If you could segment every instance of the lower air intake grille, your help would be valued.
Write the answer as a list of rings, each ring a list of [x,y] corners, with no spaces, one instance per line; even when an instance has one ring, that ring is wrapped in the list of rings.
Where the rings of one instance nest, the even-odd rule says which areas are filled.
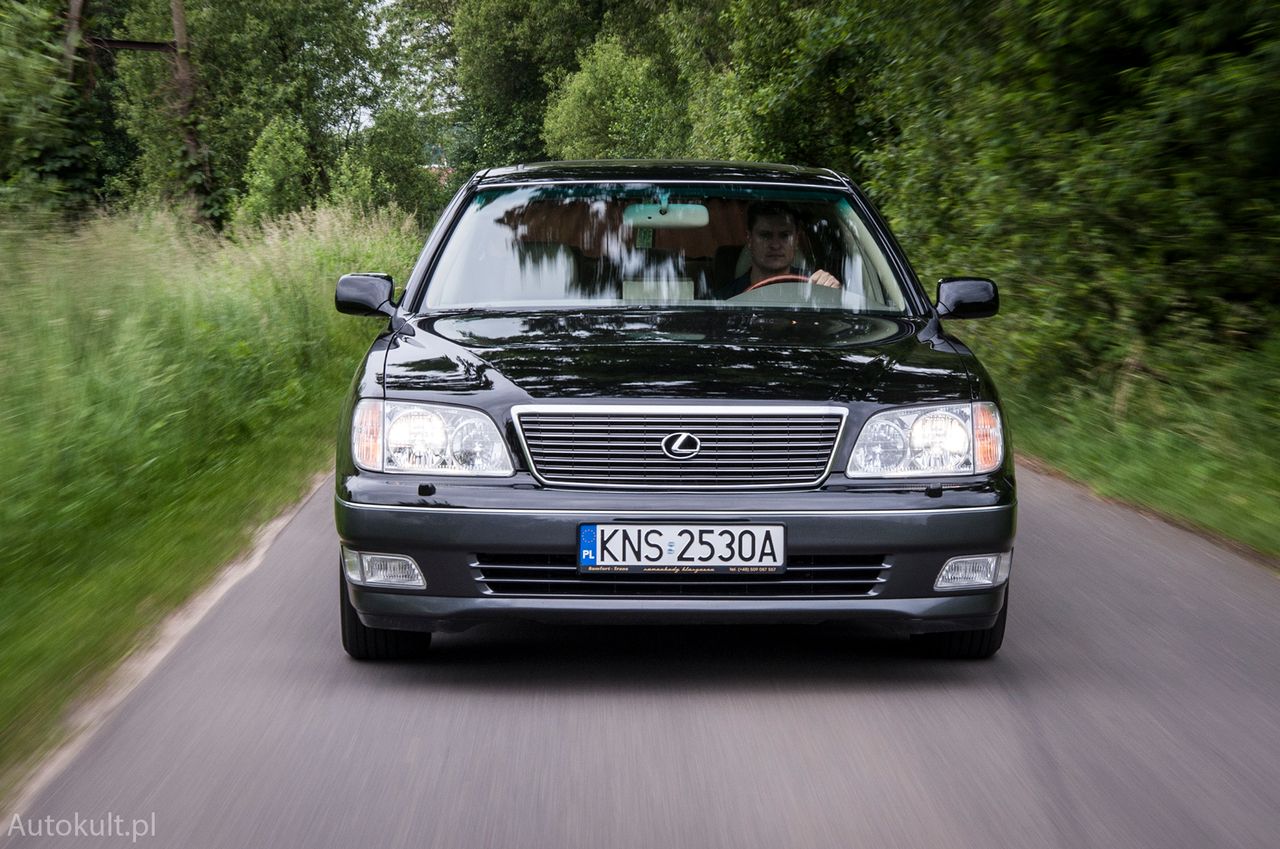
[[[888,576],[889,568],[882,555],[793,555],[788,557],[786,571],[778,575],[689,575],[685,576],[630,574],[580,575],[572,555],[520,554],[483,554],[476,554],[475,580],[486,595],[507,596],[646,597],[766,597],[771,598],[854,597],[875,595]]]

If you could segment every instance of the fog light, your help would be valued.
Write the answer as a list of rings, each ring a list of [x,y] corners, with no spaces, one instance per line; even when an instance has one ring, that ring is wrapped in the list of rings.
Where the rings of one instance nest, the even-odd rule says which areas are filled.
[[[356,583],[421,588],[426,586],[424,578],[419,568],[411,558],[396,555],[374,554],[349,550],[343,547],[342,552],[343,566],[348,579]]]
[[[366,583],[425,588],[425,581],[417,565],[408,557],[374,554],[362,554],[362,562]]]
[[[948,560],[939,574],[934,585],[935,590],[949,590],[996,586],[1008,578],[1011,562],[1011,551],[1000,554],[980,555],[959,557]]]

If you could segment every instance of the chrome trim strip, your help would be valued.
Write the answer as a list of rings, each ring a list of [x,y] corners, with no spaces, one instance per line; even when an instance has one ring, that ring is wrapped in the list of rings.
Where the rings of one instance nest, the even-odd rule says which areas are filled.
[[[510,410],[528,472],[542,485],[559,488],[623,491],[757,491],[808,488],[822,484],[835,472],[836,455],[842,443],[849,413],[846,407],[834,405],[730,405],[638,404],[515,404]],[[668,483],[640,484],[592,483],[547,480],[538,472],[519,417],[523,414],[621,414],[641,416],[679,415],[770,416],[839,416],[839,423],[825,468],[816,478],[781,483],[713,484],[675,486]]]
[[[564,515],[582,517],[605,515],[620,517],[643,516],[656,516],[682,518],[706,516],[761,517],[784,516],[893,516],[977,513],[1012,510],[1016,504],[975,507],[941,508],[814,510],[639,510],[613,507],[602,510],[595,508],[567,509],[441,507],[367,504],[347,501],[335,495],[335,501],[346,508],[402,512],[417,512],[462,515]]]
[[[834,412],[848,413],[846,408],[835,404],[804,405],[778,404],[669,404],[627,403],[591,404],[569,403],[563,404],[539,403],[535,404],[519,404],[512,407],[512,412],[531,412],[588,414],[595,412],[610,413],[642,413],[679,415],[683,414],[738,415],[746,416],[787,414],[792,415],[828,415]]]

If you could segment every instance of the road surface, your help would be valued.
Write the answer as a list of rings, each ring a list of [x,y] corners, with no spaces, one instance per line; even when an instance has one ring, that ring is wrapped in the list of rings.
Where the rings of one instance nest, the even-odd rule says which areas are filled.
[[[593,627],[491,626],[437,638],[428,661],[365,665],[348,660],[338,645],[330,488],[321,488],[277,538],[261,567],[237,584],[103,723],[64,770],[0,828],[1,846],[346,847],[616,849],[859,847],[1266,848],[1280,847],[1280,583],[1269,569],[1157,520],[1090,497],[1074,486],[1022,469],[1021,510],[1006,647],[989,663],[915,660],[894,644],[857,639],[838,627]],[[75,828],[150,831],[130,837],[22,837],[32,827]]]

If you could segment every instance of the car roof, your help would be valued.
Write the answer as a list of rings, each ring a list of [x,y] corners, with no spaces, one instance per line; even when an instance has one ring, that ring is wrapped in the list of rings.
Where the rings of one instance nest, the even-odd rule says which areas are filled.
[[[845,181],[835,171],[782,164],[700,160],[617,160],[600,160],[540,162],[490,169],[477,174],[476,179],[483,185],[541,182],[646,182],[650,181],[701,182],[709,181],[721,183],[748,182],[820,185],[846,189]]]

